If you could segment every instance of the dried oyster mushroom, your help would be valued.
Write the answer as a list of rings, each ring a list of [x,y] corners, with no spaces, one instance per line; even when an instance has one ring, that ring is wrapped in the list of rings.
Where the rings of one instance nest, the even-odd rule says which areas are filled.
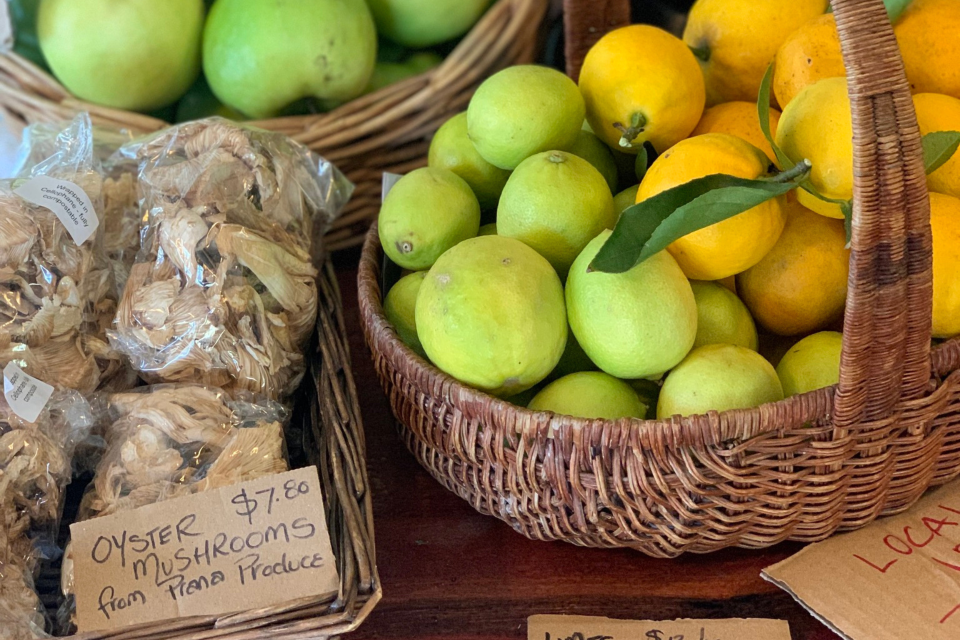
[[[278,400],[294,392],[306,368],[302,352],[315,324],[317,309],[316,271],[311,258],[311,228],[322,197],[314,169],[284,137],[242,128],[217,118],[173,127],[134,148],[141,163],[140,192],[149,223],[137,263],[133,266],[118,306],[114,330],[108,333],[112,346],[129,356],[137,370],[150,382],[194,382],[253,392]]]
[[[234,404],[223,390],[196,385],[159,385],[140,390],[110,395],[109,401],[110,424],[105,431],[107,450],[97,467],[94,480],[81,506],[80,519],[86,519],[148,504],[174,496],[251,479],[286,469],[279,407],[268,406],[268,411],[250,422],[247,408]]]
[[[29,203],[12,192],[13,183],[0,184],[0,368],[13,360],[30,375],[56,386],[90,392],[96,390],[102,382],[123,380],[128,387],[135,381],[121,358],[106,342],[105,328],[114,314],[116,297],[114,279],[90,241],[79,247],[52,211]],[[71,176],[96,203],[100,196],[100,176],[92,171]]]
[[[111,424],[103,432],[108,446],[96,469],[94,478],[81,503],[78,519],[84,520],[136,508],[168,499],[230,485],[287,470],[282,427],[283,408],[272,402],[235,402],[223,390],[199,385],[170,384],[147,387],[126,393],[111,394],[108,401]],[[73,582],[70,549],[68,545],[61,577],[61,587],[66,595],[71,595]]]
[[[0,401],[0,640],[44,637],[44,623],[39,600],[33,588],[33,576],[37,562],[32,538],[36,533],[55,530],[59,516],[62,493],[71,473],[71,457],[74,447],[85,435],[92,421],[86,404],[76,394],[58,394],[41,414],[36,423],[25,422],[15,415],[6,404]]]

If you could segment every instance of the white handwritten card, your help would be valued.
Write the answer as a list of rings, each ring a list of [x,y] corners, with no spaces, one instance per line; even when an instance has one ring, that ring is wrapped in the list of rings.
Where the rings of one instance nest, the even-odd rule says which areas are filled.
[[[731,619],[652,621],[623,620],[600,617],[556,615],[536,615],[528,618],[528,640],[791,640],[788,622],[764,619]]]

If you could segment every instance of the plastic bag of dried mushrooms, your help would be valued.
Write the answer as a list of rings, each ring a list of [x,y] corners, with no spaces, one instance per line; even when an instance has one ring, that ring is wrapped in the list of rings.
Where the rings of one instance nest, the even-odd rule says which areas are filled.
[[[41,560],[52,560],[56,552],[55,538],[62,507],[62,495],[71,475],[71,458],[76,445],[85,438],[93,423],[93,414],[87,402],[76,391],[62,391],[54,394],[35,422],[28,422],[18,417],[0,396],[0,640],[25,640],[42,636],[45,628],[44,614],[39,597],[33,587],[33,580]]]
[[[147,382],[189,382],[258,393],[273,400],[288,397],[297,387],[305,371],[304,349],[314,328],[317,310],[316,279],[321,237],[349,197],[353,187],[335,167],[282,135],[240,126],[219,118],[179,125],[120,148],[120,156],[138,164],[138,197],[146,225],[141,234],[143,243],[121,297],[109,342],[127,356]]]
[[[103,396],[104,406],[97,409],[107,449],[96,467],[94,477],[80,505],[77,521],[108,515],[178,497],[231,485],[288,470],[283,428],[286,412],[281,404],[260,398],[249,392],[228,393],[221,389],[192,384],[161,384]],[[61,589],[67,598],[60,612],[61,625],[68,629],[74,612],[73,589],[73,565],[68,545],[61,574]]]
[[[105,182],[100,161],[94,151],[93,128],[87,115],[82,115],[60,127],[48,125],[31,130],[21,150],[22,160],[16,179],[0,181],[0,368],[12,361],[29,375],[59,388],[76,389],[86,393],[99,389],[125,389],[136,383],[136,377],[121,355],[110,346],[105,335],[114,318],[119,295],[119,284],[103,248]],[[85,206],[88,227],[63,220]]]

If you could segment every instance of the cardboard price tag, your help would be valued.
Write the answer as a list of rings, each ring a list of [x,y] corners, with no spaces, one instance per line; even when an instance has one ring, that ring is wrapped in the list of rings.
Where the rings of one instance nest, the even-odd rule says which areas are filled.
[[[130,625],[197,615],[219,615],[280,604],[291,600],[336,592],[340,584],[326,524],[317,469],[310,467],[176,499],[71,525],[78,621],[80,632],[113,629]]]
[[[797,554],[763,571],[763,577],[786,590],[813,614],[839,634],[854,640],[900,640],[919,636],[927,640],[955,640],[960,637],[960,482],[954,482],[929,494],[904,514],[879,520],[864,529],[840,535],[808,547]]]
[[[760,619],[678,620],[670,621],[638,621],[586,616],[536,615],[528,618],[528,640],[790,640],[789,624],[785,621]]]

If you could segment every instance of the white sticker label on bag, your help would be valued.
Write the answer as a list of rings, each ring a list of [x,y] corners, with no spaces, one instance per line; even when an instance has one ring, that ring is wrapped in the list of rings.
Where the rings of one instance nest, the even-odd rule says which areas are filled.
[[[81,245],[93,235],[99,223],[93,204],[82,188],[72,182],[47,176],[36,176],[14,190],[17,195],[36,205],[44,207],[53,212],[64,225],[77,245]]]
[[[54,387],[26,374],[13,362],[9,362],[3,371],[4,383],[4,396],[12,411],[21,418],[29,422],[35,422],[51,397]]]

